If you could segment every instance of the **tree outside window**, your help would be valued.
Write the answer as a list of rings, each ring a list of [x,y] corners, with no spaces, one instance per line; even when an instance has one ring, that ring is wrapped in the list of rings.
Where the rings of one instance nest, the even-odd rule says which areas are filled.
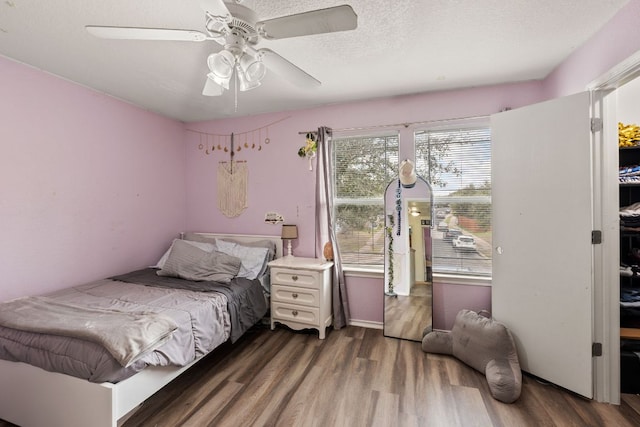
[[[335,200],[336,220],[335,229],[343,264],[384,265],[384,194],[387,184],[397,176],[399,139],[398,134],[390,135],[337,138],[333,139],[335,159]]]

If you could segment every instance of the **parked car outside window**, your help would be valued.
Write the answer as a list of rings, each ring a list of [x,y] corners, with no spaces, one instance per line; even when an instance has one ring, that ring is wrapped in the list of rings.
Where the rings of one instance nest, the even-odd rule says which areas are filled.
[[[443,236],[443,240],[446,241],[452,242],[454,238],[455,238],[463,234],[461,230],[455,229],[450,229],[446,231],[445,231]]]
[[[475,239],[471,236],[464,235],[460,235],[453,239],[452,242],[453,248],[456,250],[463,250],[476,251],[476,244]]]
[[[439,222],[437,227],[437,231],[447,231],[448,229],[448,224],[444,221],[440,221],[442,222]]]

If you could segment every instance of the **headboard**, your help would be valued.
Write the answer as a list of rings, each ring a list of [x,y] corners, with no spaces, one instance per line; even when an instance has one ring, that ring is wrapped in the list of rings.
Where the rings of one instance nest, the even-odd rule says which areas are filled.
[[[237,241],[246,243],[258,241],[263,240],[267,240],[271,241],[275,244],[276,250],[276,258],[279,258],[283,256],[283,245],[282,240],[280,235],[275,236],[269,235],[257,235],[235,234],[214,233],[210,232],[193,232],[189,234],[199,235],[203,237],[210,238],[218,238],[225,239],[223,238],[233,239]],[[181,238],[183,238],[185,233],[181,233]]]

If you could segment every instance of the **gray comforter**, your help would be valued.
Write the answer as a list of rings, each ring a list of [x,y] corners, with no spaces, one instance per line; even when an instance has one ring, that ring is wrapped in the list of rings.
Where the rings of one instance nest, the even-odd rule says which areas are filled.
[[[235,279],[230,283],[216,289],[217,284],[210,282],[187,283],[181,279],[167,279],[180,281],[172,284],[155,275],[153,268],[127,275],[62,290],[46,296],[64,304],[79,305],[126,312],[152,312],[171,318],[177,326],[170,340],[140,358],[125,368],[100,344],[82,339],[58,335],[19,331],[11,328],[0,327],[0,358],[12,361],[22,361],[51,371],[63,373],[96,382],[118,382],[149,365],[160,366],[182,366],[207,353],[233,336],[233,341],[263,317],[268,308],[259,281],[239,280],[240,284],[234,285]],[[133,280],[137,282],[128,283],[123,280]]]
[[[48,297],[24,297],[0,305],[0,326],[24,331],[72,337],[89,340],[101,345],[125,368],[147,352],[156,348],[168,340],[177,326],[173,319],[158,313],[143,311],[136,312],[108,309],[101,309],[64,303]]]
[[[245,331],[256,323],[266,314],[268,306],[259,281],[238,277],[226,283],[207,281],[194,281],[165,276],[157,276],[156,270],[149,268],[114,277],[111,279],[131,283],[136,283],[172,289],[182,289],[200,292],[216,292],[227,296],[227,307],[230,315],[231,327],[230,337],[233,344]]]

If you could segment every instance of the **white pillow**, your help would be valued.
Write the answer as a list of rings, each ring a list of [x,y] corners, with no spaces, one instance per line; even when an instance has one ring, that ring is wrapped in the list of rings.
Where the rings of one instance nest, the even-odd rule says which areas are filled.
[[[246,246],[218,239],[216,241],[217,250],[240,259],[241,261],[241,266],[237,277],[244,277],[248,279],[255,279],[263,272],[265,264],[268,262],[267,257],[269,250],[268,248],[260,247],[252,247]]]
[[[211,252],[216,249],[215,244],[211,243],[198,242],[192,241],[182,240],[182,241],[198,248],[207,252]],[[173,246],[173,242],[181,239],[174,239],[170,247],[164,254],[157,263],[150,268],[157,268],[162,269],[164,266]]]

